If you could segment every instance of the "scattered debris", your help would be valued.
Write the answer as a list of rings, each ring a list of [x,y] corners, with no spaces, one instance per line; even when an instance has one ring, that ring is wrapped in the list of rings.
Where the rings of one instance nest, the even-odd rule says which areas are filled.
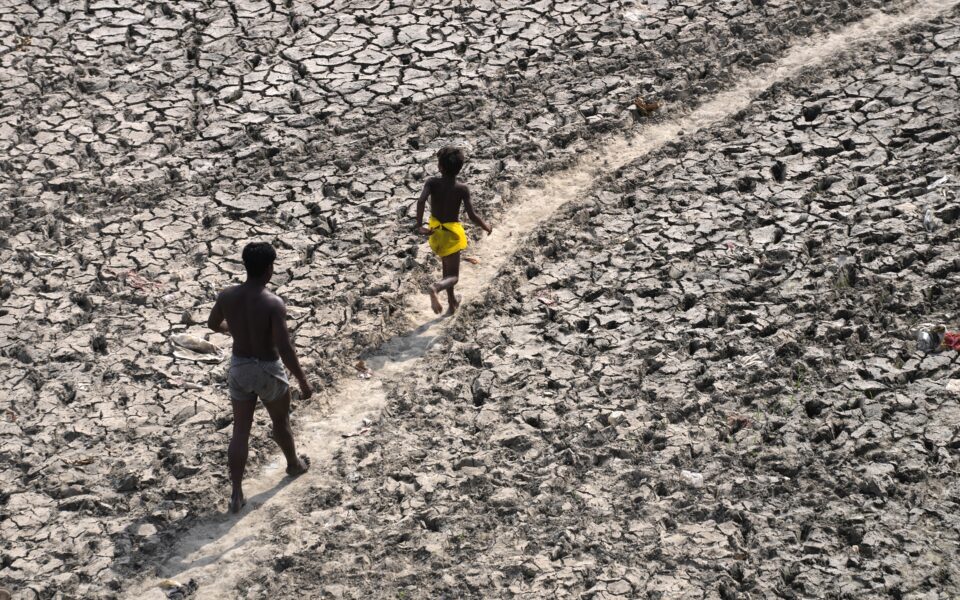
[[[922,324],[915,332],[915,338],[918,351],[929,352],[936,352],[941,348],[946,330],[943,325]]]
[[[159,290],[163,285],[159,283],[151,280],[133,270],[129,270],[118,274],[121,281],[132,288],[140,290],[155,291]]]
[[[341,434],[343,438],[349,438],[359,436],[368,433],[371,429],[368,427],[363,427],[358,430],[354,432],[350,433],[345,433]]]
[[[220,348],[210,342],[188,334],[175,334],[170,337],[170,341],[174,344],[192,351],[204,354],[216,354],[220,353]]]
[[[730,429],[735,432],[745,428],[749,428],[753,426],[753,419],[745,415],[735,414],[727,416],[727,424]]]
[[[960,352],[960,332],[944,332],[941,344],[942,348]]]
[[[164,579],[158,583],[158,587],[165,592],[169,600],[183,600],[190,597],[197,591],[199,585],[193,578],[184,584],[172,579]]]
[[[640,96],[634,97],[634,104],[640,116],[648,117],[661,108],[661,102],[649,102]]]
[[[364,360],[358,360],[354,367],[358,372],[358,376],[362,379],[368,379],[372,377],[373,373],[366,365]]]
[[[208,362],[213,363],[222,361],[223,353],[219,347],[212,343],[192,335],[180,333],[169,336],[169,340],[175,349],[173,355],[177,358],[199,362]]]
[[[538,292],[536,296],[536,300],[542,304],[553,307],[557,302],[555,295],[551,291],[547,290],[543,290]]]

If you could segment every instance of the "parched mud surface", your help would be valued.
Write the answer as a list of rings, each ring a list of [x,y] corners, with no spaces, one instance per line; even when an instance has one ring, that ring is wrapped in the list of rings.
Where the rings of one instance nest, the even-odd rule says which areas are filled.
[[[346,445],[332,474],[314,489],[302,521],[289,526],[299,548],[250,575],[237,589],[245,597],[532,597],[651,598],[826,597],[954,598],[960,591],[960,372],[956,353],[917,353],[909,331],[923,321],[955,323],[960,256],[957,164],[960,123],[960,12],[913,30],[820,73],[778,87],[719,128],[689,136],[613,175],[600,191],[537,233],[481,304],[469,308],[451,339],[417,381],[399,382],[389,409],[371,433]]]
[[[174,358],[167,337],[174,332],[198,333],[215,291],[237,277],[239,248],[251,237],[270,238],[281,248],[279,283],[313,376],[324,382],[403,325],[402,300],[432,265],[409,232],[407,214],[437,147],[450,141],[465,144],[472,158],[466,175],[485,213],[508,209],[513,184],[568,162],[600,134],[643,119],[630,109],[636,95],[665,102],[665,114],[700,102],[741,70],[773,61],[793,39],[859,19],[886,2],[796,2],[586,3],[475,3],[455,9],[388,2],[58,2],[9,3],[0,8],[0,364],[0,584],[44,597],[108,595],[163,552],[175,530],[221,506],[230,421],[220,366]],[[950,355],[910,364],[900,327],[950,309],[949,282],[954,215],[946,199],[932,197],[942,228],[924,238],[904,209],[860,206],[893,192],[909,197],[925,173],[957,163],[950,99],[897,105],[929,126],[894,123],[903,134],[847,134],[865,123],[825,123],[831,115],[885,114],[887,103],[956,85],[956,62],[924,68],[910,89],[896,70],[853,111],[845,104],[807,120],[797,116],[802,96],[773,124],[815,148],[785,153],[768,130],[740,140],[744,151],[721,150],[715,138],[681,143],[657,165],[646,162],[622,173],[638,190],[619,182],[595,201],[603,215],[570,215],[592,225],[581,234],[545,230],[539,240],[552,256],[527,256],[499,306],[465,316],[463,335],[481,335],[483,352],[449,382],[403,392],[381,430],[342,456],[343,477],[317,507],[355,505],[355,520],[308,533],[330,537],[328,580],[362,591],[361,565],[385,570],[376,585],[407,586],[402,564],[425,595],[423,568],[436,558],[414,546],[423,509],[450,511],[433,532],[464,595],[471,567],[495,584],[539,589],[527,566],[549,546],[517,525],[524,511],[501,510],[492,493],[507,485],[529,506],[534,483],[564,454],[575,494],[545,535],[558,538],[590,516],[577,483],[597,475],[598,496],[619,500],[625,489],[608,484],[628,459],[638,474],[631,497],[652,493],[645,524],[666,529],[653,507],[673,514],[672,535],[691,535],[674,506],[697,507],[659,462],[691,470],[729,446],[786,439],[801,459],[800,424],[852,439],[893,437],[881,391],[867,383],[847,395],[883,408],[877,415],[826,387],[815,419],[744,427],[721,440],[710,418],[754,411],[787,394],[784,360],[848,385],[885,366],[866,362],[871,339],[901,379],[872,378],[910,400],[895,418],[957,422],[926,365],[948,377]],[[880,465],[876,502],[907,502],[889,490],[930,490],[955,453],[955,433],[948,429],[916,438],[923,476],[908,488],[893,454],[874,461],[870,450],[852,454],[850,468]],[[607,410],[597,370],[602,365],[627,419],[595,466],[583,462],[616,427],[584,428]],[[723,469],[743,469],[740,498],[757,493],[757,506],[736,508],[759,529],[766,514],[760,456],[749,471],[738,453]],[[531,448],[503,449],[483,428],[526,427],[521,408],[545,413]],[[596,537],[583,528],[550,564],[599,573],[601,558],[573,545]],[[454,400],[486,360],[492,367],[488,404],[475,409]],[[650,455],[661,422],[704,444],[697,456],[679,441]],[[417,472],[447,468],[436,506],[404,472]],[[864,289],[902,309],[878,314],[887,324],[862,322]],[[811,224],[790,221],[805,211],[808,195],[851,200],[823,207]],[[842,269],[852,287],[828,288],[841,240],[851,240]],[[713,372],[756,355],[757,381]],[[313,585],[296,553],[285,584],[266,576],[264,585]],[[565,338],[605,353],[579,368]],[[787,360],[772,353],[791,330],[800,354]],[[845,197],[844,160],[867,179]],[[260,426],[250,467],[273,450]],[[447,539],[457,535],[489,564],[452,550]],[[391,543],[371,554],[357,525]],[[928,50],[950,60],[951,28]],[[772,155],[787,167],[784,183],[769,184]],[[529,300],[546,287],[559,294],[545,310]],[[777,536],[807,523],[791,508]],[[797,216],[767,217],[769,196]],[[627,341],[602,348],[591,327]],[[599,316],[618,311],[631,319],[622,330]],[[955,489],[928,510],[955,511]],[[708,324],[692,334],[686,320],[704,310]],[[638,546],[621,519],[618,547]],[[944,163],[916,172],[934,158],[909,151],[922,146]],[[858,433],[857,417],[889,428]],[[810,256],[777,254],[793,241]],[[803,355],[808,348],[822,348],[821,367]],[[542,385],[557,386],[549,403],[539,399]],[[398,489],[419,488],[406,508]],[[797,375],[814,387],[835,380]],[[744,354],[726,354],[727,341],[744,346]],[[899,272],[916,273],[909,294]],[[872,533],[867,520],[843,529]],[[717,527],[739,517],[716,514]],[[570,589],[590,590],[584,575]],[[719,135],[741,139],[737,126]],[[948,539],[943,526],[929,540]],[[645,185],[655,174],[663,190]],[[633,454],[614,457],[618,444]]]

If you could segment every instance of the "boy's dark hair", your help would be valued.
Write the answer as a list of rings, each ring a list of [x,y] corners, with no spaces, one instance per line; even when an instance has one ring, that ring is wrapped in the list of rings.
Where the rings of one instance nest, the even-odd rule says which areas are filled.
[[[263,276],[274,262],[276,258],[276,252],[270,243],[264,242],[253,242],[246,245],[242,252],[242,259],[248,275],[252,277],[259,277]]]
[[[447,146],[440,149],[437,155],[440,169],[443,174],[447,176],[456,176],[461,170],[465,159],[463,151],[459,148],[451,146]]]

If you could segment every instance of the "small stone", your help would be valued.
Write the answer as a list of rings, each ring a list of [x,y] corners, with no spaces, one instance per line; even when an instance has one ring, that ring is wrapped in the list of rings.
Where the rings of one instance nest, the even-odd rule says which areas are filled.
[[[693,487],[698,488],[702,487],[704,484],[704,476],[700,473],[690,471],[686,470],[681,470],[680,475],[683,480],[687,483]]]
[[[135,532],[137,536],[142,537],[149,537],[157,534],[157,528],[153,525],[149,523],[143,523],[137,527]]]

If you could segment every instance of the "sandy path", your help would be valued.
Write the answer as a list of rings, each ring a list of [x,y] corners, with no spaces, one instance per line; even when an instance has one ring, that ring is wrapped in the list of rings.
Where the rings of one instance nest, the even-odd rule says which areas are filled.
[[[294,481],[284,479],[280,457],[244,483],[250,502],[240,518],[223,515],[204,520],[184,535],[173,554],[161,567],[159,576],[183,581],[194,579],[200,586],[199,598],[235,597],[235,583],[257,566],[297,547],[297,517],[301,499],[341,445],[342,437],[360,431],[366,419],[375,419],[387,401],[382,379],[415,373],[420,359],[453,320],[437,318],[429,311],[429,301],[423,294],[407,298],[407,313],[412,321],[424,323],[410,334],[389,340],[366,362],[376,373],[371,379],[346,379],[319,404],[323,407],[298,418],[299,447],[313,458],[314,471]],[[457,291],[468,301],[478,298],[518,247],[541,224],[565,204],[590,195],[592,181],[655,150],[682,134],[711,126],[747,107],[756,96],[776,83],[797,76],[802,70],[819,67],[859,44],[889,36],[901,29],[933,18],[954,8],[960,1],[923,0],[904,13],[892,15],[877,13],[834,34],[814,37],[792,48],[782,59],[757,73],[746,74],[736,87],[720,93],[691,113],[604,139],[596,151],[583,156],[577,164],[544,180],[541,187],[518,190],[509,220],[496,226],[492,235],[475,243],[470,254],[481,260],[479,265],[463,264],[463,280]],[[133,588],[128,597],[141,597],[149,591],[158,592],[152,578]]]

